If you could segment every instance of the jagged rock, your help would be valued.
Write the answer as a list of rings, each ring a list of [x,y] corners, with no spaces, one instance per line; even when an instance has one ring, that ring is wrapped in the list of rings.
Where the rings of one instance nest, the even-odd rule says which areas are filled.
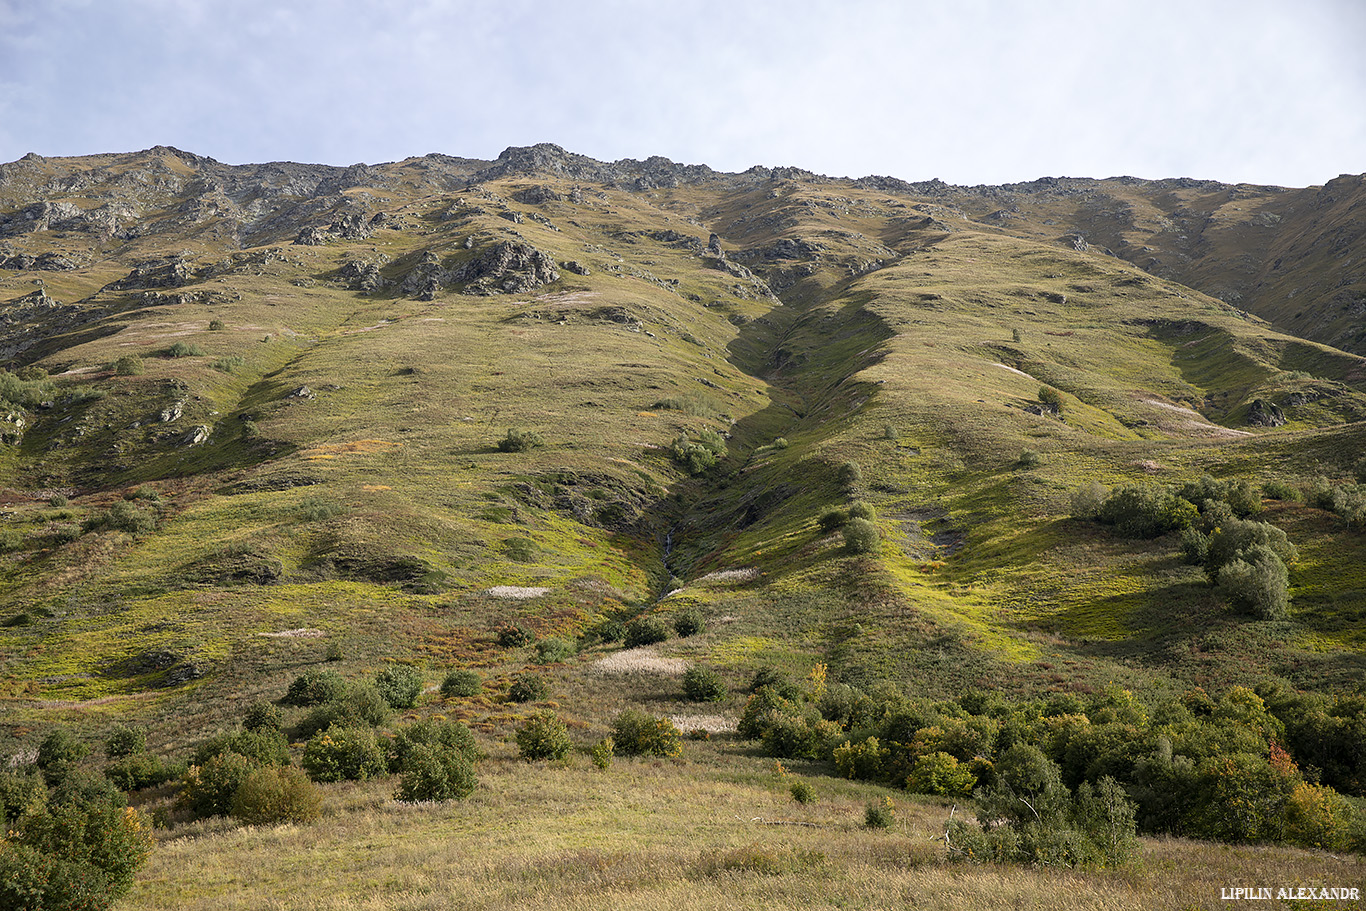
[[[720,237],[715,233],[711,233],[707,245],[707,252],[712,255],[717,257],[724,258],[724,252],[721,246]]]
[[[308,226],[300,230],[293,241],[294,245],[307,246],[320,246],[326,244],[332,237],[330,232],[316,226]]]
[[[501,241],[488,248],[458,269],[452,277],[454,281],[467,283],[470,287],[466,289],[475,293],[522,293],[558,280],[560,276],[553,259],[545,253],[525,243],[517,241]]]
[[[192,446],[199,445],[207,441],[211,435],[211,428],[206,425],[197,425],[184,435],[183,440],[183,445],[188,446]]]
[[[175,402],[160,412],[159,419],[162,423],[171,423],[183,416],[185,402]]]
[[[1249,407],[1247,415],[1247,423],[1251,425],[1270,427],[1277,427],[1285,425],[1286,421],[1281,408],[1273,403],[1260,398],[1254,400]]]
[[[510,221],[516,224],[520,224],[524,223],[524,217],[518,211],[507,209],[503,209],[497,213],[500,217]]]
[[[190,260],[181,256],[172,256],[167,258],[147,261],[139,264],[124,278],[105,286],[107,290],[135,290],[166,287],[176,287],[187,283],[194,278],[194,268]]]
[[[585,265],[577,261],[572,260],[561,263],[561,267],[567,271],[582,276],[586,276],[591,274],[591,270]]]
[[[289,393],[285,398],[292,399],[313,399],[315,395],[311,388],[306,385],[301,385]]]
[[[563,196],[546,186],[536,185],[517,191],[510,195],[512,199],[523,204],[536,205],[544,204],[546,202],[563,200]]]
[[[362,240],[371,236],[372,232],[370,225],[361,213],[351,213],[340,218],[333,222],[328,229],[331,234],[350,240]]]
[[[389,283],[383,278],[378,264],[358,261],[349,261],[338,272],[338,276],[345,281],[349,290],[373,293],[383,290]]]

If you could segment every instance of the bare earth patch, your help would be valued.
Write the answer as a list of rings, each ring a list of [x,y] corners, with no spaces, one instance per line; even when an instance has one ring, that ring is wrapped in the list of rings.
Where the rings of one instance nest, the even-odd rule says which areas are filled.
[[[550,592],[550,588],[544,587],[500,586],[495,586],[486,590],[485,594],[495,598],[526,599],[544,596]]]
[[[1032,378],[1030,375],[1016,368],[997,362],[991,365],[1028,378]]]
[[[299,628],[283,631],[259,633],[258,636],[273,638],[317,638],[324,637],[327,635],[323,630],[308,628]]]
[[[596,660],[589,668],[595,673],[606,675],[655,674],[670,676],[680,676],[687,670],[688,662],[683,659],[660,657],[653,647],[645,646],[637,648],[623,650]]]

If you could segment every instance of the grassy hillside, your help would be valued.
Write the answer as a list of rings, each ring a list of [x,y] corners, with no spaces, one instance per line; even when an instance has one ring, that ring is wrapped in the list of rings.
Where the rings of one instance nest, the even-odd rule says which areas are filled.
[[[1366,445],[1366,358],[1295,335],[1192,287],[1274,247],[1293,269],[1316,268],[1287,236],[1243,242],[1225,232],[1176,272],[1134,254],[1172,209],[1216,188],[1104,182],[1081,196],[1048,185],[993,193],[882,181],[833,181],[790,169],[723,175],[655,160],[607,165],[539,146],[488,163],[436,156],[353,170],[285,164],[233,168],[175,150],[5,164],[0,189],[0,345],[5,352],[0,549],[0,751],[26,761],[57,725],[96,745],[123,723],[140,725],[157,756],[180,761],[308,670],[330,669],[355,683],[398,664],[419,669],[425,693],[390,724],[440,716],[468,722],[485,753],[477,793],[462,805],[398,805],[389,782],[328,786],[323,822],[272,830],[188,819],[168,784],[133,797],[167,827],[127,907],[293,906],[290,891],[324,907],[449,907],[451,902],[716,906],[737,888],[760,906],[875,906],[909,897],[946,909],[1016,899],[1046,907],[1214,907],[1220,885],[1360,882],[1360,861],[1281,848],[1222,848],[1148,840],[1136,869],[1081,873],[949,865],[941,838],[954,801],[895,792],[899,816],[890,833],[863,828],[864,805],[887,788],[833,777],[829,757],[782,759],[817,790],[815,805],[794,805],[773,757],[735,733],[753,675],[764,668],[885,698],[957,700],[985,691],[1016,704],[1103,705],[1122,690],[1153,719],[1165,704],[1244,687],[1320,700],[1353,699],[1366,672],[1366,539],[1351,507]],[[1257,511],[1294,543],[1285,615],[1259,619],[1183,555],[1178,533],[1128,538],[1076,506],[1078,490],[1195,485],[1204,477],[1253,491]],[[584,754],[632,707],[698,733],[679,757],[590,768]],[[542,708],[562,716],[579,753],[549,770],[516,761],[515,731]],[[1079,210],[1101,225],[1100,190],[1134,203],[1106,241],[1124,260],[1062,235]],[[704,630],[638,650],[622,647],[622,623],[696,616]],[[680,677],[690,664],[714,668],[729,691],[716,703],[685,700]],[[478,694],[455,700],[436,688],[452,669],[478,671]],[[549,681],[542,698],[516,703],[507,690],[527,670]],[[498,642],[517,623],[541,646]],[[876,531],[850,539],[851,509]],[[1268,189],[1243,197],[1274,208],[1283,198]]]

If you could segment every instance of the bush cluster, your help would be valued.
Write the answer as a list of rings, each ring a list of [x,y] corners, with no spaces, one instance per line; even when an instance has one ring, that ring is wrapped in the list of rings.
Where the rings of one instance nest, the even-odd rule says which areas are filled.
[[[680,435],[671,443],[670,452],[673,461],[693,476],[700,475],[715,467],[726,451],[726,443],[721,435],[709,429],[703,429],[691,440],[685,435]]]
[[[472,734],[465,724],[453,721],[424,720],[400,728],[395,734],[388,756],[389,770],[401,776],[394,798],[406,802],[460,800],[472,793],[477,784],[474,765],[480,757]]]
[[[524,430],[516,428],[510,428],[504,437],[497,442],[497,450],[504,452],[524,452],[542,446],[544,441],[540,434],[534,431]]]
[[[516,739],[521,758],[528,761],[547,760],[560,760],[566,758],[573,746],[565,722],[552,711],[537,712],[521,724],[516,731]]]
[[[750,698],[737,724],[740,737],[759,741],[767,754],[776,757],[829,761],[840,775],[943,796],[979,795],[986,827],[962,826],[949,839],[960,855],[980,859],[1107,866],[1125,862],[1135,831],[1246,842],[1277,841],[1339,849],[1366,848],[1366,823],[1343,795],[1366,795],[1366,758],[1356,746],[1366,728],[1366,698],[1306,696],[1270,686],[1258,692],[1236,686],[1214,699],[1198,690],[1148,706],[1119,688],[1089,698],[1070,694],[1016,703],[977,691],[952,702],[912,699],[884,689],[871,693],[838,683],[819,693],[815,685],[795,686],[770,673]],[[1021,817],[1024,798],[1041,816]]]
[[[479,672],[471,669],[457,669],[449,672],[442,682],[440,689],[441,695],[445,697],[466,697],[479,695],[482,691],[483,680]]]
[[[710,668],[700,665],[692,665],[685,672],[683,678],[683,688],[687,700],[698,702],[721,701],[728,695],[728,688],[717,672]]]
[[[613,724],[612,740],[615,754],[629,756],[649,756],[672,757],[680,755],[682,751],[682,733],[672,722],[665,718],[653,716],[638,710],[626,710],[617,716]]]
[[[422,673],[409,665],[399,664],[391,664],[379,671],[375,677],[375,688],[388,705],[395,709],[405,709],[413,707],[421,694],[425,683]]]
[[[637,618],[629,622],[625,628],[624,645],[628,648],[635,648],[647,645],[656,644],[665,641],[669,638],[669,627],[664,618],[657,616],[646,616]]]

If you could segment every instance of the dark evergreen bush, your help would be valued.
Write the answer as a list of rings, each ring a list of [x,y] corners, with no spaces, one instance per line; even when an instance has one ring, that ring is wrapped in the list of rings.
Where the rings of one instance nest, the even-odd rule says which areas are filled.
[[[397,801],[408,802],[461,800],[470,795],[478,784],[471,760],[463,752],[447,750],[425,743],[417,743],[409,750],[394,797]]]
[[[686,698],[696,702],[719,701],[725,699],[728,694],[726,684],[714,670],[700,665],[693,665],[684,673],[683,686]]]
[[[479,672],[471,669],[458,669],[450,671],[442,682],[440,689],[441,695],[447,697],[466,697],[479,695],[482,691],[483,685],[483,680]]]
[[[316,669],[311,669],[297,677],[290,685],[283,701],[287,704],[298,706],[312,706],[342,698],[346,692],[347,684],[345,678],[335,671]]]
[[[534,431],[528,431],[515,428],[510,428],[505,436],[498,442],[497,447],[501,452],[524,452],[543,445],[543,438]]]
[[[234,791],[230,808],[230,816],[248,825],[272,825],[287,822],[307,823],[315,819],[320,815],[322,799],[319,790],[305,774],[294,768],[264,767],[251,770]]]
[[[411,666],[400,664],[390,664],[376,674],[374,683],[376,689],[389,706],[396,709],[412,708],[423,691],[424,681],[422,673]]]
[[[846,550],[853,554],[863,554],[876,552],[881,544],[880,534],[875,524],[867,519],[852,518],[844,525],[843,534]]]
[[[626,627],[624,644],[628,648],[634,648],[659,643],[667,640],[669,636],[669,628],[664,619],[658,616],[647,616],[637,618],[629,622]]]
[[[685,638],[702,633],[706,629],[705,621],[700,611],[694,608],[690,608],[679,613],[674,620],[674,630],[678,636]]]
[[[628,756],[639,755],[669,757],[681,755],[682,749],[682,734],[675,725],[666,718],[656,717],[637,710],[625,710],[614,720],[612,737],[615,754]]]
[[[541,711],[531,716],[517,729],[516,738],[521,758],[528,761],[547,760],[559,760],[565,758],[573,747],[564,721],[551,711]]]
[[[535,701],[545,698],[548,693],[548,687],[543,677],[538,674],[528,672],[516,675],[508,690],[508,699],[513,702],[522,703]]]

